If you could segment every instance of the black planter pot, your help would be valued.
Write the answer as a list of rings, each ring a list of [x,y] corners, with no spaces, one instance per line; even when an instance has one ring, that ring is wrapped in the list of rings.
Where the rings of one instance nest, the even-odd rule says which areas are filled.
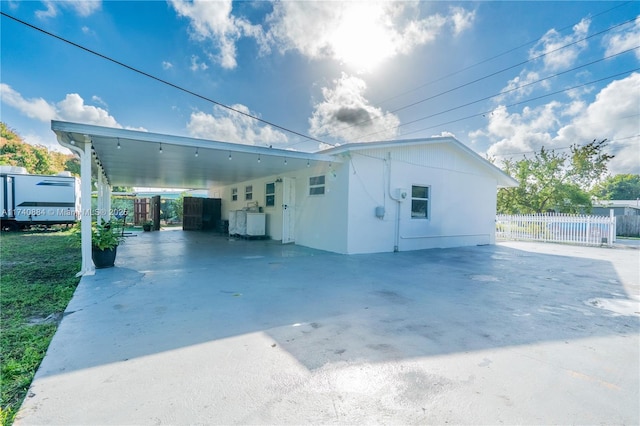
[[[115,247],[112,249],[106,249],[102,250],[92,246],[92,259],[95,266],[98,269],[113,267],[115,262],[117,247]]]
[[[147,224],[143,225],[143,231],[147,232],[151,231],[151,225],[145,225]]]

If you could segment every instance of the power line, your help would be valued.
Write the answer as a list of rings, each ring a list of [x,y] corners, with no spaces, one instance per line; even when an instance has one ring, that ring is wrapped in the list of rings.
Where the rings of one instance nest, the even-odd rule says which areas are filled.
[[[527,151],[525,152],[511,153],[499,154],[495,154],[490,157],[497,157],[514,156],[530,154],[536,153],[538,151]],[[614,140],[607,140],[608,143],[617,142],[624,140],[632,139],[635,138],[640,137],[640,134],[637,135],[629,136],[628,137],[618,138]],[[551,150],[556,151],[564,150],[569,149],[573,147],[573,144],[572,146],[560,147],[555,148],[551,148]]]
[[[380,102],[382,104],[388,101],[418,90],[429,85],[445,80],[453,76],[503,56],[527,46],[538,42],[541,38],[536,38],[496,55],[480,61],[476,63],[463,68],[431,81],[423,84],[414,88],[385,99]],[[594,18],[603,15],[632,2],[628,1],[600,12],[591,16]],[[569,25],[559,29],[558,32],[561,33],[568,29],[572,28],[581,21]]]
[[[460,89],[490,78],[507,71],[516,68],[533,61],[537,60],[571,46],[582,42],[589,39],[603,34],[619,27],[635,21],[636,17],[610,27],[606,29],[590,35],[534,57],[499,70],[460,85],[420,100],[395,109],[387,112],[379,116],[366,119],[344,127],[338,130],[345,130],[353,127],[362,125],[382,118],[400,111],[453,92]]]
[[[199,94],[193,91],[158,77],[122,62],[76,43],[22,20],[8,14],[0,10],[1,15],[37,31],[66,43],[120,66],[161,83],[196,97],[221,107],[273,127],[301,137],[306,140],[310,140],[325,144],[326,142],[287,128],[245,112],[242,111],[210,98]]]
[[[640,70],[640,67],[639,67],[595,80],[568,88],[543,95],[507,105],[504,106],[507,108],[527,103],[547,97],[596,83]],[[492,113],[494,110],[489,110],[457,119],[431,126],[404,133],[403,136],[438,127],[458,122]],[[368,134],[363,136],[364,137],[370,136],[381,132],[383,131]],[[399,127],[399,126],[394,127],[383,130],[384,131],[394,128]]]
[[[459,109],[484,101],[504,95],[521,89],[559,76],[609,59],[639,49],[640,45],[621,52],[572,68],[535,81],[524,84],[511,89],[507,90],[488,96],[445,110],[403,123],[393,128],[398,128],[440,115]],[[372,134],[376,134],[391,129],[389,128]]]

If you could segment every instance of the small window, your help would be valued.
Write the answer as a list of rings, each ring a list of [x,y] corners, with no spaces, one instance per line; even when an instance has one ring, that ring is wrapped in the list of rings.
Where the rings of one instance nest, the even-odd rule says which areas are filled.
[[[252,193],[253,193],[252,189],[252,185],[247,185],[249,186],[245,186],[245,200],[252,200]]]
[[[309,195],[323,195],[325,192],[325,177],[323,174],[322,176],[310,177],[309,180]]]
[[[237,201],[238,199],[238,188],[232,188],[231,191],[231,197],[232,201]]]
[[[430,187],[426,186],[412,186],[411,211],[411,217],[417,219],[429,219],[429,203]]]
[[[265,204],[267,207],[271,206],[275,206],[275,183],[267,183],[265,189],[265,196],[266,194]]]

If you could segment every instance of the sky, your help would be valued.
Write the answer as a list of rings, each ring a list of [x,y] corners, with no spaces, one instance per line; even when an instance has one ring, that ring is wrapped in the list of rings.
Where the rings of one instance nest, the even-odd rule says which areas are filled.
[[[29,142],[61,150],[50,127],[51,120],[57,120],[312,152],[339,144],[451,135],[483,156],[490,156],[498,162],[530,156],[541,147],[569,153],[569,147],[607,138],[609,152],[616,156],[609,163],[610,173],[640,173],[640,1],[533,1],[430,2],[198,1],[69,1],[1,1],[0,119]]]

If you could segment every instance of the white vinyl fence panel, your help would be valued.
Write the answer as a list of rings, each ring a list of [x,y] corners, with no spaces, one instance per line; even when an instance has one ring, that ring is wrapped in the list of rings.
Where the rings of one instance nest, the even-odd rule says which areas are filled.
[[[596,246],[605,245],[611,246],[615,242],[616,228],[616,219],[613,215],[609,216],[570,215],[565,214],[537,214],[533,215],[496,215],[496,239],[567,243]]]

